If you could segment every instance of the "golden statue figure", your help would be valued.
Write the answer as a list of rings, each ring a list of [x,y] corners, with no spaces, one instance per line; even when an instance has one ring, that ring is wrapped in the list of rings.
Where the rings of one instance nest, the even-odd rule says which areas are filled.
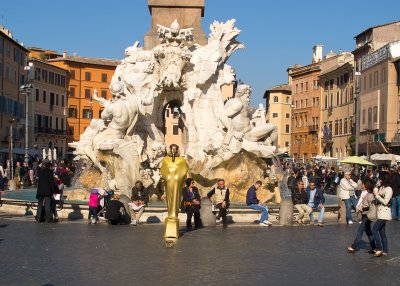
[[[188,165],[184,158],[179,157],[179,147],[174,144],[170,144],[170,151],[167,156],[163,159],[161,169],[160,169],[164,182],[166,198],[168,212],[168,216],[165,221],[164,239],[167,247],[174,247],[179,236],[179,220],[178,218],[179,206],[181,199],[184,180],[188,171]]]

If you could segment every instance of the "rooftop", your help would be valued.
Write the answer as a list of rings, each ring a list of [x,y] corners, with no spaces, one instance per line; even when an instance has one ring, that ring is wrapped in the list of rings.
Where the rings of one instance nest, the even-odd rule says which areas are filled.
[[[400,23],[400,21],[396,21],[392,22],[383,24],[370,27],[366,29],[354,37],[353,39],[357,39],[356,38],[370,30],[378,28],[385,26],[394,24],[399,23]]]
[[[48,60],[48,62],[54,62],[63,61],[81,63],[97,65],[110,66],[116,67],[116,66],[120,64],[121,61],[101,58],[95,58],[76,56],[74,55],[72,56],[61,57],[57,58]]]

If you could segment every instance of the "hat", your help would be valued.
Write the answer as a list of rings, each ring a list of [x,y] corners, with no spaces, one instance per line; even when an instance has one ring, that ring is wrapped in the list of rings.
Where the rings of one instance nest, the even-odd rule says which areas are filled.
[[[50,163],[49,159],[45,158],[44,160],[43,158],[42,164],[46,165],[50,164]]]
[[[91,192],[91,194],[98,194],[99,193],[98,189],[93,189]]]

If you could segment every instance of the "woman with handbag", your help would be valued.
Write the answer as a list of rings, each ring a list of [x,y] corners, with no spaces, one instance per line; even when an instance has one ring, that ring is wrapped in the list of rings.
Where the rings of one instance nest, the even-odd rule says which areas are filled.
[[[385,229],[386,221],[392,219],[391,210],[391,201],[393,192],[390,186],[390,176],[387,170],[379,173],[380,189],[375,188],[373,192],[376,200],[377,212],[377,220],[373,226],[372,231],[376,245],[376,251],[374,255],[376,257],[380,257],[383,255],[387,255],[388,251],[388,243]]]
[[[376,248],[374,239],[372,234],[371,227],[371,222],[376,220],[376,208],[374,203],[375,197],[373,193],[374,183],[371,179],[365,179],[362,183],[362,187],[363,193],[362,191],[361,197],[363,197],[362,201],[358,207],[357,211],[359,211],[362,215],[360,223],[355,240],[351,245],[346,248],[348,253],[354,253],[360,249],[360,246],[364,230],[367,235],[369,242],[371,246],[371,253]]]
[[[197,229],[202,227],[202,224],[200,216],[201,198],[198,189],[194,185],[194,181],[192,178],[188,178],[185,183],[186,185],[182,192],[182,196],[183,196],[182,200],[187,216],[186,227],[189,231],[192,227],[191,220],[194,215],[195,228]]]

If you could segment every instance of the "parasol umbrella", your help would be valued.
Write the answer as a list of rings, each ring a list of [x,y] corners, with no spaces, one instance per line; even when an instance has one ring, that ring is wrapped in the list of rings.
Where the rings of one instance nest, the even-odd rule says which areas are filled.
[[[339,162],[339,163],[344,164],[348,164],[363,165],[374,166],[374,164],[357,156],[350,156],[352,157],[348,157],[340,161]]]

